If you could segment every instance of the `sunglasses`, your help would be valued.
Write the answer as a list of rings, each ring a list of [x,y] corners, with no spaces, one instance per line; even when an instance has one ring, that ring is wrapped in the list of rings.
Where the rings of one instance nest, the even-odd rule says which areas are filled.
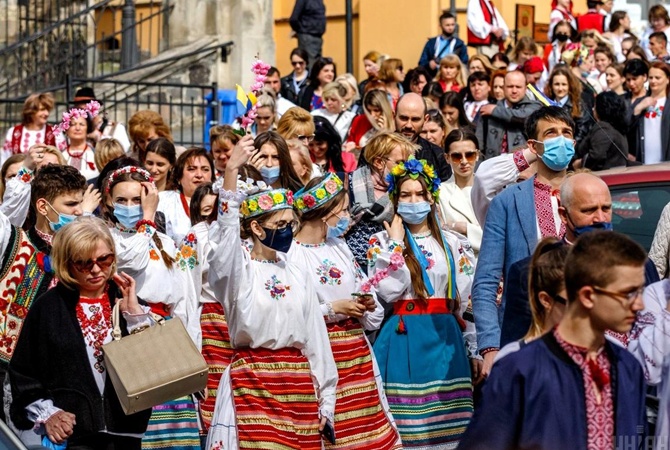
[[[75,261],[71,264],[79,271],[83,273],[90,273],[95,265],[98,265],[101,270],[105,270],[115,263],[115,254],[111,253],[110,254],[104,255],[98,258],[85,261]]]
[[[304,142],[305,141],[307,141],[309,143],[310,143],[314,140],[315,136],[316,135],[313,134],[309,135],[299,135],[298,134],[297,139]]]
[[[469,152],[461,153],[450,153],[449,156],[451,160],[455,163],[461,163],[464,157],[469,163],[473,163],[476,159],[477,155],[477,151],[467,151]]]
[[[294,66],[302,66],[306,64],[306,62],[304,61],[291,61],[291,65]]]

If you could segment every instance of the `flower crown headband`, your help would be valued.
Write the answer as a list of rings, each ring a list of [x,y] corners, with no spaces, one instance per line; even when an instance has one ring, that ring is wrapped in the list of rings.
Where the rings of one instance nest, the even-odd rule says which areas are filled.
[[[154,183],[154,180],[150,173],[146,170],[136,166],[126,166],[113,171],[109,176],[106,184],[105,191],[106,193],[110,193],[112,183],[121,175],[124,174],[138,173],[145,177],[149,183]]]
[[[100,107],[100,103],[96,101],[92,101],[87,103],[84,109],[77,108],[73,108],[68,111],[63,113],[62,120],[60,124],[55,127],[55,132],[60,133],[65,133],[69,129],[72,119],[84,118],[85,119],[89,116],[92,118],[96,117],[99,113]]]
[[[344,185],[340,178],[334,173],[329,173],[320,183],[308,190],[302,189],[295,196],[295,207],[299,212],[304,213],[316,209],[329,201],[344,189]]]
[[[240,207],[240,212],[244,218],[249,218],[261,215],[270,212],[286,209],[292,209],[294,203],[293,192],[286,189],[276,189],[257,193],[246,198],[242,203]]]
[[[425,160],[417,160],[411,155],[407,161],[401,162],[394,166],[386,177],[388,188],[389,197],[393,198],[397,196],[399,187],[397,183],[403,177],[408,176],[412,179],[416,180],[421,176],[424,180],[427,186],[428,190],[436,200],[439,195],[439,189],[441,182],[440,178],[436,176],[434,168]]]

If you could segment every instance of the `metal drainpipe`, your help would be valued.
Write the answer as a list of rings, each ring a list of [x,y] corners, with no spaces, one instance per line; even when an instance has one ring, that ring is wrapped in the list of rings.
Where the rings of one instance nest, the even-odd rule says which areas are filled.
[[[345,0],[346,6],[346,65],[348,73],[353,73],[353,11],[352,0]]]
[[[136,30],[136,12],[133,0],[125,0],[122,10],[122,41],[121,64],[121,69],[128,69],[133,67],[139,63],[139,53],[137,45]]]

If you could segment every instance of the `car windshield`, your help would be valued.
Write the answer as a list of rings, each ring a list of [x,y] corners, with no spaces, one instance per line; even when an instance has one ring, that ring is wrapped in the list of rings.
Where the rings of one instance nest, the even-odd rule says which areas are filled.
[[[615,186],[610,188],[612,196],[612,221],[614,230],[625,234],[633,239],[649,251],[662,210],[670,201],[670,185],[632,186]]]

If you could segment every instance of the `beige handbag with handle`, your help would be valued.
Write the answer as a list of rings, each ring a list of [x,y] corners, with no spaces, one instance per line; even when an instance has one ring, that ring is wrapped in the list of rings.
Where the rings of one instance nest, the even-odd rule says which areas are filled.
[[[113,326],[113,340],[103,347],[105,365],[122,407],[126,415],[135,413],[183,396],[205,390],[208,371],[208,365],[188,334],[180,319],[176,318],[169,320],[154,314],[150,314],[157,324],[122,338],[120,326],[118,302],[114,307],[112,316]]]

